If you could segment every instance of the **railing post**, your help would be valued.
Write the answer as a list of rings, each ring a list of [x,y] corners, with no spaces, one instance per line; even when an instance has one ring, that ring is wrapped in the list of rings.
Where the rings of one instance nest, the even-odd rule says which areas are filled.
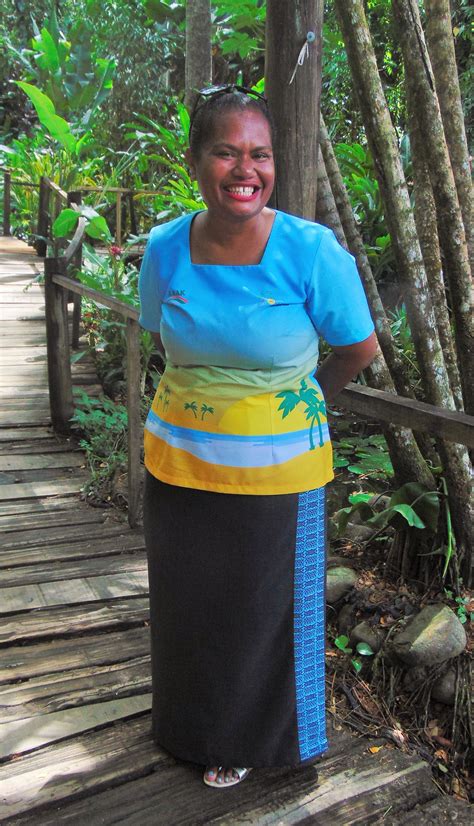
[[[4,184],[3,207],[3,236],[10,236],[11,234],[10,218],[11,214],[11,172],[5,170],[4,175]]]
[[[45,258],[44,268],[45,278],[45,292],[47,347],[49,394],[51,417],[54,430],[60,433],[66,434],[70,432],[70,420],[74,412],[68,328],[68,318],[66,296],[66,291],[54,283],[51,277],[55,274],[65,274],[65,266],[62,258]]]
[[[128,424],[128,519],[130,527],[135,527],[137,523],[139,506],[141,477],[141,443],[142,439],[140,410],[141,406],[140,380],[141,376],[140,351],[140,330],[138,321],[127,317],[127,402]]]
[[[38,214],[37,233],[38,237],[34,245],[38,255],[44,258],[47,254],[47,243],[49,219],[49,197],[50,193],[45,176],[41,176],[39,187],[39,201]]]
[[[71,344],[73,349],[77,350],[79,347],[80,325],[81,317],[81,296],[76,293],[73,296],[73,307],[72,330]],[[68,193],[68,205],[73,204],[80,206],[82,203],[82,195],[80,191],[72,191]],[[73,267],[78,271],[82,268],[82,242],[73,257],[72,262]]]

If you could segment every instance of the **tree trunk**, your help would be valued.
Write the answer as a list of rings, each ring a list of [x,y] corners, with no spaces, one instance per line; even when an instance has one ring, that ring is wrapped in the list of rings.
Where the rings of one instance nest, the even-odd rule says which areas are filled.
[[[387,441],[390,456],[399,485],[409,481],[416,481],[430,488],[435,488],[435,481],[427,465],[411,430],[394,425],[382,425],[383,433]],[[340,243],[347,248],[344,231],[336,203],[326,171],[322,152],[320,152],[318,168],[318,219],[334,231]],[[383,310],[369,263],[365,254],[362,240],[358,232],[343,181],[323,121],[321,121],[321,140],[327,141],[326,154],[330,151],[330,159],[337,169],[337,180],[340,199],[345,207],[347,224],[353,241],[357,239],[358,246],[362,249],[365,260],[364,266],[368,268],[375,292],[391,337],[391,332]],[[371,386],[377,389],[395,393],[395,388],[383,355],[380,350],[372,363],[364,372]],[[374,317],[374,310],[372,306],[371,311]]]
[[[406,374],[404,365],[395,345],[392,334],[365,249],[364,244],[355,221],[350,201],[332,146],[324,121],[321,115],[320,134],[320,144],[331,188],[340,217],[349,250],[355,257],[360,275],[366,292],[379,343],[397,392],[404,396],[409,397],[413,395],[409,380]]]
[[[413,172],[414,215],[438,327],[438,332],[443,350],[451,388],[457,409],[463,410],[463,402],[459,372],[446,299],[446,293],[442,269],[441,253],[439,245],[436,210],[429,174],[425,159],[424,146],[424,138],[419,127],[415,110],[410,99],[409,91],[407,89],[411,144],[411,153]]]
[[[320,148],[318,155],[317,182],[316,221],[332,229],[339,243],[347,250],[348,246],[335,200],[332,192],[330,183],[327,174],[324,159]]]
[[[211,17],[210,0],[188,0],[186,4],[186,45],[185,68],[185,104],[188,109],[192,109],[196,96],[196,91],[212,83],[211,29]]]
[[[467,143],[452,31],[450,0],[425,0],[427,40],[447,142],[470,255],[471,269],[473,269],[474,245],[474,203],[468,144]]]
[[[321,42],[323,7],[323,0],[295,0],[290,3],[285,0],[267,0],[265,87],[269,106],[275,121],[276,129],[275,150],[277,181],[273,198],[273,205],[290,213],[314,220],[316,208],[317,167],[321,77]],[[299,54],[306,41],[307,53],[302,65],[297,68],[294,79],[290,82]],[[307,37],[309,32],[316,37],[308,42]]]
[[[378,72],[373,46],[365,17],[363,0],[335,0],[335,6],[339,17],[354,82],[387,213],[387,220],[391,234],[399,272],[405,291],[408,317],[427,402],[453,410],[454,402],[437,331],[434,313],[419,243],[398,149],[397,137],[391,121]],[[470,566],[467,561],[474,544],[474,522],[469,520],[471,506],[469,493],[471,482],[466,461],[468,453],[460,446],[442,443],[444,472],[448,486],[451,509],[459,556],[464,560],[464,573],[466,585],[470,576]],[[407,76],[414,71],[406,69]],[[403,42],[408,35],[404,30]]]
[[[455,333],[465,411],[474,415],[474,327],[471,274],[464,227],[438,103],[434,87],[434,80],[422,29],[416,0],[391,0],[398,26],[405,65],[405,76],[414,112],[423,131],[424,151],[430,175],[437,212],[441,246],[445,257],[445,272],[450,287],[452,311],[455,323]]]

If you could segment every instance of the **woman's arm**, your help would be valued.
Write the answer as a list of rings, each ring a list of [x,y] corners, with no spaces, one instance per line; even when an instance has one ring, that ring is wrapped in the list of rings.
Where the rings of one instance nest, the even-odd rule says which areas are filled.
[[[352,345],[332,347],[332,352],[323,362],[316,373],[316,378],[324,394],[326,401],[332,402],[338,394],[359,372],[370,364],[374,357],[377,349],[377,340],[374,332],[369,337],[362,341]]]
[[[150,332],[151,335],[155,345],[162,358],[164,363],[166,361],[164,347],[161,338],[160,334],[156,332]]]

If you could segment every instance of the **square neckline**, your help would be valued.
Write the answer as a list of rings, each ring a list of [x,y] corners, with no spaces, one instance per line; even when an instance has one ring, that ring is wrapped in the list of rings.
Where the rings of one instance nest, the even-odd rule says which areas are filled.
[[[191,228],[194,218],[199,214],[208,210],[197,210],[189,215],[185,225],[187,259],[188,257],[188,264],[193,267],[201,267],[205,268],[210,267],[214,268],[221,267],[228,269],[243,269],[256,268],[265,265],[267,256],[269,256],[271,248],[274,244],[275,226],[279,220],[280,212],[279,210],[272,208],[274,213],[274,220],[260,261],[255,264],[227,264],[205,263],[196,263],[192,261],[191,254]]]

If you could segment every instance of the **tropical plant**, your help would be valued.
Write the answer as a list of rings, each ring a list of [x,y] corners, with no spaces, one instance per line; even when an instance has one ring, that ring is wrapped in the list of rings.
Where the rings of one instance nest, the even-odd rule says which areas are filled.
[[[336,647],[345,654],[351,655],[354,653],[352,648],[349,645],[349,638],[345,635],[339,635],[334,641]],[[356,654],[367,657],[373,656],[374,652],[369,644],[364,642],[359,642],[356,646]],[[351,658],[351,663],[356,673],[358,673],[362,670],[363,664],[359,656]]]
[[[362,478],[377,480],[388,480],[393,476],[394,472],[385,438],[379,434],[364,436],[345,436],[335,439],[333,443],[334,451],[334,468],[345,468],[350,472]]]
[[[76,407],[72,422],[81,435],[79,444],[85,453],[91,476],[84,489],[85,494],[106,503],[117,503],[115,487],[119,475],[125,472],[127,464],[127,438],[128,418],[125,406],[103,396],[97,399],[89,396],[81,390],[76,393]]]
[[[84,132],[89,129],[98,109],[112,89],[112,80],[115,70],[114,61],[108,58],[100,58],[93,54],[91,40],[91,30],[85,19],[77,19],[69,28],[66,34],[61,31],[54,6],[52,6],[49,19],[40,30],[33,20],[34,36],[31,41],[30,48],[17,49],[9,43],[9,47],[21,64],[24,77],[29,86],[40,90],[48,97],[56,115],[68,120],[75,125],[76,130]],[[31,88],[24,89],[37,109],[37,103],[31,93]]]

